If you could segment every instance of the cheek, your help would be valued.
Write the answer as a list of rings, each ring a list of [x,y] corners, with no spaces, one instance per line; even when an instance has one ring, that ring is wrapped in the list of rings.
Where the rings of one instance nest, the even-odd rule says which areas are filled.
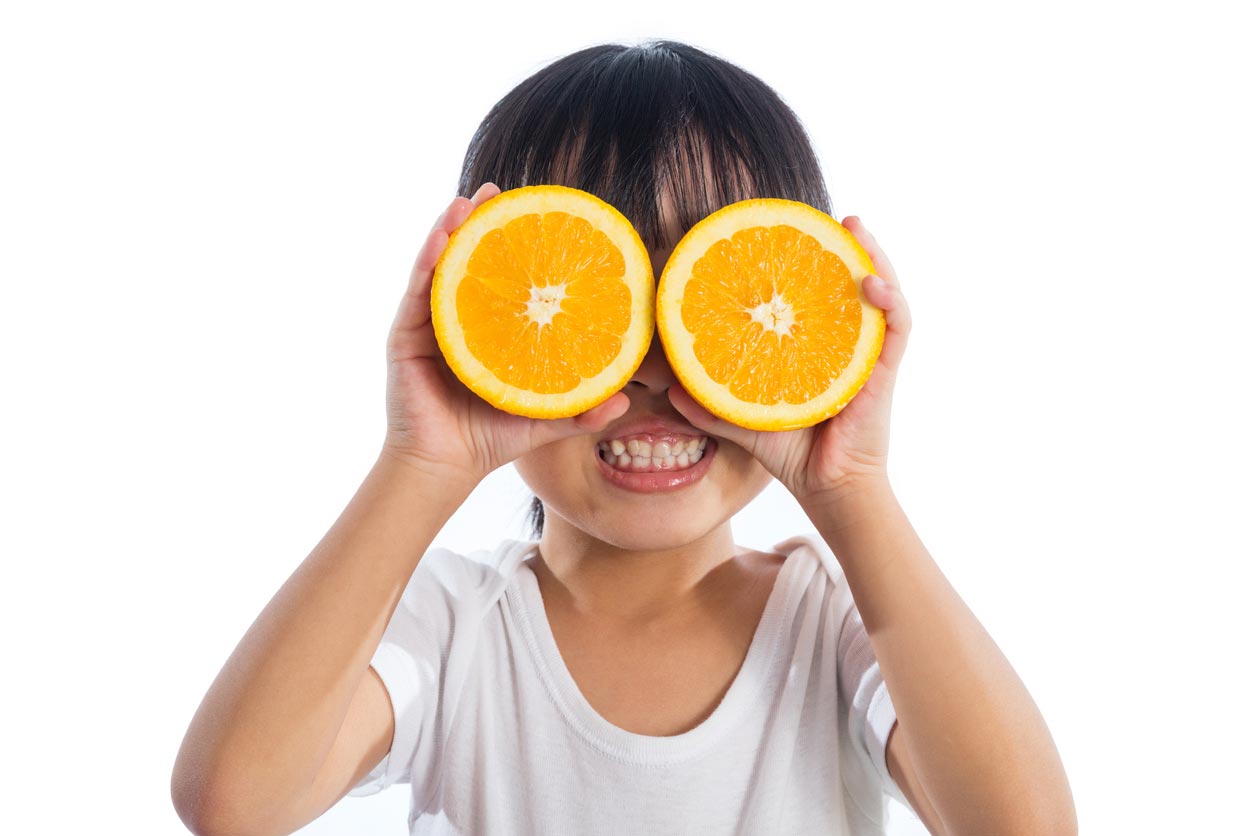
[[[530,489],[545,502],[563,502],[566,495],[580,493],[582,473],[580,457],[588,452],[586,444],[578,446],[560,442],[530,451],[514,461],[515,470]]]
[[[773,478],[761,463],[744,449],[725,440],[720,440],[720,454],[725,454],[723,457],[725,466],[737,479],[753,490],[754,495],[762,490]]]
[[[556,468],[552,457],[539,455],[535,450],[515,460],[514,465],[516,472],[531,491],[543,499],[548,490],[549,485],[555,480]]]

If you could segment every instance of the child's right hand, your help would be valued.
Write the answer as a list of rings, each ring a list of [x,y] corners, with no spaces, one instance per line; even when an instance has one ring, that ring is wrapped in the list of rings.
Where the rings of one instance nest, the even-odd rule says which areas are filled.
[[[456,197],[443,215],[438,219],[419,252],[387,341],[387,430],[383,452],[415,464],[438,476],[477,482],[498,467],[535,448],[564,437],[597,432],[627,411],[630,401],[622,391],[582,415],[561,419],[529,419],[496,409],[468,389],[449,369],[437,344],[431,321],[430,290],[434,267],[450,237],[475,208],[501,192],[495,184],[485,182],[471,199]]]

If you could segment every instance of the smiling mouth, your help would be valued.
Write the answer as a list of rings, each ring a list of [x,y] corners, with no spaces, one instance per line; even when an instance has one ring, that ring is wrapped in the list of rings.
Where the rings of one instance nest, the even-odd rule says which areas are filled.
[[[709,440],[707,436],[643,433],[598,442],[597,449],[599,457],[610,467],[618,471],[636,473],[685,470],[697,464],[704,456]]]

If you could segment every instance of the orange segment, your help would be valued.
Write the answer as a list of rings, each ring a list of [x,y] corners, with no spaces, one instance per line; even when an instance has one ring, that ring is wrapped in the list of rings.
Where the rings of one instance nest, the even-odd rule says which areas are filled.
[[[612,207],[587,192],[547,185],[508,190],[483,204],[455,231],[437,265],[432,285],[432,314],[437,340],[450,367],[468,387],[500,409],[533,417],[561,417],[585,411],[621,389],[641,362],[653,336],[653,275],[648,253],[629,221]]]
[[[872,270],[872,262],[850,233],[828,215],[799,202],[760,198],[733,204],[708,216],[690,230],[675,248],[659,282],[657,318],[659,333],[671,365],[687,390],[712,412],[736,424],[754,429],[788,429],[815,424],[841,410],[868,378],[883,341],[884,314],[860,294],[861,279]]]

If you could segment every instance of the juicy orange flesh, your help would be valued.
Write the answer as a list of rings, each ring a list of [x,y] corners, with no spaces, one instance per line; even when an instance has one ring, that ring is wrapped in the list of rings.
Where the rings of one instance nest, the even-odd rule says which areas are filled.
[[[631,292],[624,280],[626,265],[622,251],[603,233],[586,220],[562,211],[522,215],[483,236],[472,253],[456,294],[457,313],[468,350],[505,384],[544,395],[572,391],[582,380],[599,374],[619,355],[631,318]]]
[[[714,243],[695,263],[681,299],[681,319],[686,330],[695,335],[694,354],[708,375],[740,400],[759,404],[804,403],[827,390],[851,360],[861,326],[862,311],[858,290],[846,263],[814,238],[790,225],[748,227]],[[778,327],[768,327],[752,317],[756,308],[759,318]]]

